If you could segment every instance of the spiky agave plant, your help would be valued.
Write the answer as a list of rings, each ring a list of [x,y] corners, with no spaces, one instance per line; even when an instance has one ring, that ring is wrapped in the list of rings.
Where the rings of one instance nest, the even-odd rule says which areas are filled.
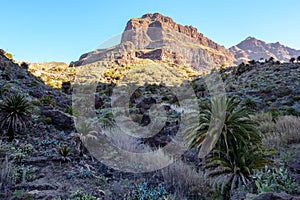
[[[205,152],[206,149],[202,150],[204,145],[213,149],[207,156],[206,163],[207,175],[217,180],[216,183],[222,183],[222,190],[229,187],[231,191],[240,185],[247,184],[249,178],[253,170],[259,169],[269,162],[264,151],[262,150],[260,133],[258,129],[258,122],[251,120],[249,114],[252,112],[246,107],[240,105],[240,101],[237,101],[234,97],[227,99],[223,97],[218,99],[212,99],[210,103],[207,103],[202,106],[202,110],[200,114],[200,125],[189,132],[190,148],[199,147],[199,149]],[[223,121],[218,128],[210,128],[218,123],[213,123],[218,119]],[[211,145],[204,144],[210,141]]]
[[[0,126],[1,128],[5,128],[7,130],[8,140],[9,142],[13,141],[15,133],[17,130],[26,128],[26,126],[29,121],[31,117],[30,108],[31,107],[29,103],[25,98],[25,97],[19,94],[15,94],[17,95],[12,95],[8,97],[7,96],[1,104],[0,102]]]

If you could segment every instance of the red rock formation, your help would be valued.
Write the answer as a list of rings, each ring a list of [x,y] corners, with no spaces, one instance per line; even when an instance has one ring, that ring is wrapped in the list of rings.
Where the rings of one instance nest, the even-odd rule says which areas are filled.
[[[202,34],[198,32],[197,28],[190,26],[184,26],[176,23],[169,17],[164,16],[158,13],[146,14],[139,18],[134,18],[129,20],[122,35],[121,44],[111,49],[106,49],[98,50],[82,55],[79,60],[71,64],[77,66],[97,61],[107,61],[107,65],[114,63],[122,66],[127,64],[134,63],[136,58],[150,59],[153,60],[164,61],[187,66],[191,66],[195,69],[202,72],[203,68],[208,69],[225,64],[226,65],[233,65],[235,59],[233,53],[222,46],[214,42]]]
[[[189,26],[184,26],[176,23],[169,17],[164,16],[158,13],[152,14],[146,14],[139,18],[134,18],[129,20],[125,28],[124,33],[134,30],[154,28],[160,28],[163,30],[170,30],[173,32],[184,34],[196,43],[212,50],[207,52],[212,58],[215,62],[215,64],[220,65],[224,64],[231,65],[235,61],[234,54],[223,46],[216,43],[210,39],[206,37],[201,33],[198,33],[197,27]],[[123,35],[122,40],[123,42],[133,40],[131,36]]]

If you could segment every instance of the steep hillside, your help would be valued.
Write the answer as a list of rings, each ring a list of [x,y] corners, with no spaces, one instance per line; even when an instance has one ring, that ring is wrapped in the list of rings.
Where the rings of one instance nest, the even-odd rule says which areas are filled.
[[[35,76],[40,78],[43,82],[52,87],[57,88],[61,88],[63,82],[67,82],[73,79],[76,73],[76,69],[69,67],[69,65],[63,62],[46,62],[42,63],[28,63],[28,71],[30,72]]]
[[[230,49],[234,54],[237,61],[237,62],[241,62],[251,60],[258,60],[262,58],[267,59],[271,58],[272,57],[276,60],[278,60],[284,62],[288,62],[292,57],[297,58],[300,54],[300,50],[293,49],[289,47],[283,45],[278,42],[274,43],[267,43],[263,41],[257,39],[253,37],[248,37],[237,45],[230,48]]]
[[[300,115],[300,82],[299,78],[300,74],[300,63],[291,64],[287,63],[279,64],[272,62],[248,64],[245,65],[241,64],[234,68],[230,68],[221,70],[226,84],[226,89],[229,95],[238,95],[245,102],[251,104],[257,110],[261,110],[268,111],[277,110],[287,115]]]

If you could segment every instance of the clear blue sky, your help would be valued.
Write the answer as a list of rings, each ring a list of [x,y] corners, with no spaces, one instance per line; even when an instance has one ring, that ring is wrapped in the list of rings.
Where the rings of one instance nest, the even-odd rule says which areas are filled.
[[[171,17],[177,22],[184,25],[192,25],[205,35],[220,44],[229,47],[238,43],[250,35],[268,42],[274,42],[278,41],[293,48],[300,49],[300,0],[294,0],[183,0],[121,0],[117,1],[101,0],[0,0],[1,19],[0,28],[0,48],[12,53],[15,60],[22,60],[34,62],[53,61],[61,61],[68,62],[78,59],[80,55],[94,49],[106,40],[122,32],[128,20],[134,17],[140,17],[144,14],[158,12]]]

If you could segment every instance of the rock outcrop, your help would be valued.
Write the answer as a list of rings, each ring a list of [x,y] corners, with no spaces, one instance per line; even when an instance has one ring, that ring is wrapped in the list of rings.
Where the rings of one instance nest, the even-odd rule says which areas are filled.
[[[216,51],[220,54],[224,54],[225,57],[223,61],[232,62],[234,59],[230,57],[233,56],[225,47],[218,44],[206,37],[201,33],[198,32],[197,28],[196,28],[192,26],[185,26],[178,24],[175,22],[169,17],[164,16],[158,13],[153,13],[155,14],[146,14],[141,17],[143,18],[136,18],[129,20],[129,21],[126,26],[125,31],[134,30],[142,28],[147,28],[152,27],[161,28],[162,30],[167,29],[184,34],[190,38],[193,38],[195,42],[206,47]],[[125,41],[129,40],[123,37],[121,41]]]
[[[198,32],[197,28],[190,26],[184,26],[176,23],[169,17],[164,16],[158,13],[153,14],[146,14],[139,18],[134,18],[129,20],[122,35],[120,44],[114,47],[107,49],[100,49],[82,55],[79,60],[71,63],[70,66],[79,66],[99,61],[104,62],[104,66],[108,66],[116,64],[120,66],[125,66],[136,62],[137,59],[147,59],[178,64],[184,66],[189,66],[199,71],[205,71],[214,67],[224,65],[232,65],[235,60],[233,53],[222,46],[214,42],[202,34]]]

